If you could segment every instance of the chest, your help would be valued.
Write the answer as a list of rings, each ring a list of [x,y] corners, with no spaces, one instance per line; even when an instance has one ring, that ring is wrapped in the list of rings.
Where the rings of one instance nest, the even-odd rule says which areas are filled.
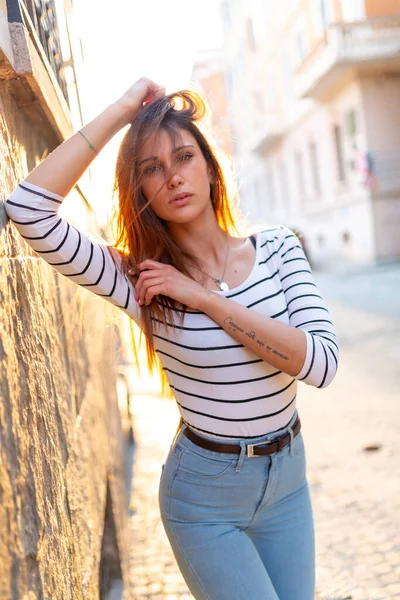
[[[217,268],[203,268],[204,272],[196,269],[191,269],[191,275],[205,287],[211,290],[221,290],[219,283],[215,279],[225,282],[230,290],[235,289],[248,279],[255,267],[256,257],[256,249],[249,239],[244,238],[239,246],[238,243],[230,250],[226,266],[223,265]]]
[[[163,325],[156,333],[156,348],[161,351],[172,355],[178,360],[198,365],[208,365],[217,362],[231,361],[233,356],[239,354],[247,355],[250,351],[236,340],[205,313],[189,310],[185,315],[182,322],[180,312],[174,313],[174,319],[166,329]],[[228,291],[225,295],[231,302],[236,302],[248,308],[258,314],[276,319],[286,324],[289,324],[287,305],[276,265],[272,259],[266,264],[262,264],[253,269],[250,276],[237,287]]]

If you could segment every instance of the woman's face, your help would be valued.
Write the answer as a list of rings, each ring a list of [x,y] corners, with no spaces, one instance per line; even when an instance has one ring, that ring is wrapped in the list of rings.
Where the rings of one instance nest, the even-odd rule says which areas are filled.
[[[191,221],[201,214],[204,210],[212,210],[210,195],[211,171],[195,139],[191,133],[185,130],[181,130],[175,142],[166,131],[161,130],[158,136],[151,136],[142,149],[138,161],[138,166],[142,183],[142,191],[147,201],[151,201],[151,207],[157,216],[167,222],[180,223],[186,223]]]

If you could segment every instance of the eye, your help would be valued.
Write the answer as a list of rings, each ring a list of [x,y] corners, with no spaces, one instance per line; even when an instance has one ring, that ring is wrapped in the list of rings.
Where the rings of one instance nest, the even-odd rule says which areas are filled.
[[[193,154],[189,152],[187,152],[179,156],[178,160],[182,162],[184,161],[191,160],[189,159],[193,157]]]
[[[161,168],[161,165],[155,165],[157,164],[146,167],[143,172],[144,174],[145,175],[151,175]]]

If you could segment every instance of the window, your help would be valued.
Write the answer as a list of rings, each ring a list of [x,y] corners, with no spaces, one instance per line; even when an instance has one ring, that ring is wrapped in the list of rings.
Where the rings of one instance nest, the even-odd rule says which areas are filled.
[[[304,175],[303,162],[302,155],[300,151],[296,151],[295,154],[296,181],[300,199],[304,198],[305,192],[305,186]]]
[[[334,125],[333,130],[335,148],[337,165],[337,172],[339,181],[345,182],[346,178],[345,166],[344,162],[343,151],[343,141],[342,130],[339,125]]]
[[[253,53],[256,49],[256,43],[253,26],[253,22],[251,18],[248,18],[246,22],[246,28],[247,42],[250,49]]]
[[[302,11],[299,16],[293,30],[294,39],[293,37],[293,43],[292,43],[295,67],[297,67],[304,61],[307,56],[309,52],[309,48],[308,29],[307,21],[305,17],[305,13]]]
[[[355,109],[352,109],[347,112],[345,117],[346,123],[346,130],[349,137],[354,137],[357,131],[356,122],[356,114]]]
[[[328,19],[328,13],[327,0],[318,0],[319,4],[320,14],[320,19],[322,30],[325,32],[328,27],[329,22]]]
[[[312,178],[314,192],[318,194],[320,193],[320,181],[317,156],[316,145],[314,141],[309,142],[309,150]]]

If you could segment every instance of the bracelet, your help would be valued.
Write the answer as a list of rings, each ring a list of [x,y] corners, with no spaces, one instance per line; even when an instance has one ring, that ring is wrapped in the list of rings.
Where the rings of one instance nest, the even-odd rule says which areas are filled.
[[[93,145],[87,138],[80,129],[79,131],[78,129],[78,131],[86,140],[89,144],[90,148],[94,150],[95,151],[98,156],[99,154],[96,149]]]

